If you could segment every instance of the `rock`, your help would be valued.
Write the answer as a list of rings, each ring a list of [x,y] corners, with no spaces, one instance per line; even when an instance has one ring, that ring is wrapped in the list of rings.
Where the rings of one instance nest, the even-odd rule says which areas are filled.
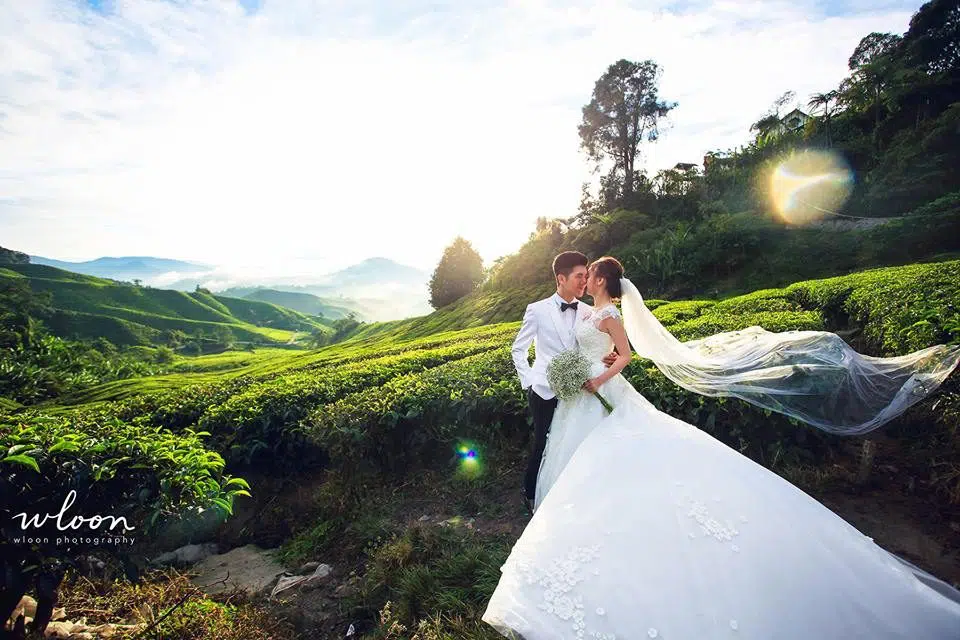
[[[298,587],[293,591],[297,596],[285,598],[283,593],[280,597],[271,600],[267,606],[272,616],[278,619],[284,619],[292,625],[297,633],[297,638],[330,638],[341,637],[341,633],[336,633],[332,627],[332,623],[339,620],[338,607],[336,601],[328,598],[323,591],[305,590]]]
[[[286,576],[281,576],[271,593],[271,598],[281,592],[296,587],[307,590],[313,589],[319,586],[325,578],[329,576],[333,569],[330,565],[315,563],[307,563],[316,565],[313,569],[313,573],[309,575]]]
[[[309,576],[308,580],[315,580],[325,578],[332,573],[333,569],[330,565],[326,564],[319,564],[316,568],[311,576]]]
[[[316,567],[313,573],[306,579],[301,587],[305,589],[310,588],[315,588],[318,586],[332,573],[333,569],[330,565],[325,564],[321,564]]]
[[[238,589],[250,595],[258,595],[270,588],[279,577],[287,573],[285,569],[275,558],[276,550],[265,550],[251,544],[233,549],[226,554],[211,555],[193,567],[191,581],[210,595],[224,593]]]
[[[312,562],[308,562],[301,566],[297,573],[299,575],[305,575],[310,573],[314,571],[321,563],[313,561]]]
[[[296,576],[281,576],[270,594],[271,598],[276,596],[277,594],[289,589],[307,580],[307,576],[298,575]]]
[[[60,607],[61,608],[54,608],[52,613],[51,620],[53,621],[57,621],[66,619],[66,613],[64,608]]]
[[[423,515],[417,520],[420,522],[426,522],[430,520],[430,516],[428,515]]]
[[[218,552],[218,546],[214,543],[206,543],[204,544],[192,544],[181,547],[171,552],[162,554],[151,561],[154,564],[168,564],[190,565],[195,564]]]
[[[97,571],[103,571],[106,566],[105,562],[93,555],[87,555],[82,558],[82,561],[86,564],[88,571],[92,572]]]
[[[355,595],[359,590],[359,584],[360,580],[358,576],[353,576],[344,583],[337,587],[334,593],[334,597],[339,598],[346,598]]]

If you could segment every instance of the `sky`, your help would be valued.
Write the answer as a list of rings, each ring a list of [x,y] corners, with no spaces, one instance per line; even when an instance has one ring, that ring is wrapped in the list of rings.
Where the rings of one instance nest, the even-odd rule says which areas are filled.
[[[596,80],[614,61],[652,59],[661,66],[660,97],[677,103],[659,141],[642,149],[642,164],[650,174],[680,162],[700,163],[706,151],[733,148],[749,141],[749,128],[785,90],[793,90],[804,104],[812,93],[833,89],[847,73],[847,59],[860,39],[872,31],[904,32],[921,2],[778,0],[667,1],[413,0],[407,2],[362,0],[33,0],[0,3],[0,246],[67,261],[105,256],[148,255],[277,272],[307,268],[331,271],[376,255],[430,270],[457,234],[469,240],[488,263],[524,244],[539,216],[566,218],[576,213],[583,181],[591,179],[590,165],[580,149],[577,127]]]

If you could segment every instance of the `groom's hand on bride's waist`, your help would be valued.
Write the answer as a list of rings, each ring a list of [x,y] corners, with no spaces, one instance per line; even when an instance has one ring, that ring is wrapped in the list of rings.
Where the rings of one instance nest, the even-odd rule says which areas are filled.
[[[618,359],[618,355],[615,349],[605,356],[602,360],[606,367],[610,367]]]

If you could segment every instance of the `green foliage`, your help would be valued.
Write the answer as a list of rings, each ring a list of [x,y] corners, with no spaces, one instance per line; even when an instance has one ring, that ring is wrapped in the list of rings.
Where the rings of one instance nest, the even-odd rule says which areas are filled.
[[[682,340],[687,340],[706,337],[720,332],[740,330],[753,326],[761,326],[770,331],[778,332],[794,330],[824,330],[824,322],[819,312],[777,312],[744,313],[734,316],[710,313],[679,323],[670,328],[674,335]]]
[[[200,427],[215,434],[217,447],[232,459],[241,460],[247,464],[266,455],[279,461],[288,455],[298,455],[302,465],[310,461],[310,452],[300,435],[299,423],[317,406],[332,402],[362,389],[378,390],[394,378],[412,371],[420,371],[490,349],[501,340],[490,342],[467,342],[430,350],[413,350],[409,353],[366,360],[341,366],[318,375],[315,371],[287,375],[248,386],[243,392],[233,395],[223,403],[209,406],[197,421]]]
[[[43,591],[41,575],[58,567],[79,567],[77,562],[84,553],[94,549],[123,559],[130,567],[131,541],[152,534],[162,522],[199,510],[216,509],[225,517],[231,514],[235,496],[249,495],[246,481],[223,474],[224,461],[218,454],[205,450],[201,438],[206,434],[189,431],[177,434],[159,428],[149,429],[115,419],[82,425],[65,418],[34,416],[23,419],[0,418],[0,485],[0,551],[4,572],[0,582],[4,589],[37,582],[40,598],[49,597],[49,591]],[[66,520],[60,526],[60,512]]]
[[[86,407],[71,413],[77,420],[92,421],[108,416],[176,430],[196,427],[212,433],[211,445],[231,462],[268,464],[295,454],[303,466],[326,460],[336,469],[404,471],[448,455],[450,444],[463,437],[487,442],[507,437],[528,420],[507,349],[518,326],[513,323],[439,334],[413,340],[385,333],[370,339],[350,341],[309,354],[273,353],[239,362],[239,368],[194,375],[206,381],[156,394],[141,386],[124,401]],[[768,289],[724,300],[649,301],[655,315],[683,341],[756,325],[775,331],[819,329],[858,330],[861,350],[882,355],[905,352],[937,342],[956,341],[958,321],[954,306],[960,277],[960,261],[870,271],[821,281],[800,282],[784,289]],[[110,383],[109,392],[117,395],[121,386],[131,383]]]
[[[326,346],[343,340],[350,336],[358,333],[358,329],[364,324],[357,319],[354,313],[350,312],[347,316],[330,322],[330,328],[322,330],[317,329],[311,335],[311,342],[314,347]]]
[[[210,599],[190,581],[189,577],[173,570],[149,572],[141,581],[134,583],[117,580],[107,583],[85,580],[67,581],[57,604],[69,612],[83,613],[89,625],[111,623],[121,620],[140,621],[144,624],[160,622],[150,633],[139,632],[143,637],[170,640],[292,640],[297,637],[288,621],[278,620],[274,612],[255,604],[243,603],[231,597],[231,602],[218,602]],[[124,633],[112,637],[136,638]]]
[[[324,450],[303,435],[300,423],[315,408],[364,389],[375,390],[391,379],[501,347],[515,329],[511,327],[488,327],[481,329],[393,344],[387,339],[373,344],[322,350],[315,355],[275,354],[264,363],[245,366],[246,375],[219,379],[215,372],[204,382],[161,393],[146,393],[142,387],[121,401],[104,404],[91,404],[70,413],[76,419],[91,423],[111,416],[140,424],[181,430],[195,425],[212,434],[211,445],[232,463],[246,465],[256,462],[263,465],[282,464],[286,455],[297,455],[302,466],[322,461]]]
[[[0,351],[0,394],[26,405],[53,398],[108,381],[152,374],[161,370],[152,354],[148,359],[138,357],[134,354],[115,354],[108,356],[86,344],[65,341],[59,338],[44,334],[36,334],[29,347],[9,348]]]
[[[356,610],[370,618],[380,611],[380,624],[371,638],[406,638],[405,630],[419,630],[421,638],[450,636],[426,635],[430,617],[441,612],[447,623],[458,617],[475,621],[479,619],[500,578],[500,568],[509,553],[510,542],[503,538],[483,539],[460,527],[445,527],[414,525],[372,550],[357,599]],[[485,634],[473,637],[497,637],[488,629]],[[444,623],[433,625],[437,634]]]
[[[23,404],[31,404],[47,399],[61,396],[91,385],[117,379],[148,375],[160,370],[159,365],[170,361],[173,352],[151,349],[141,352],[119,351],[116,346],[104,338],[88,343],[70,342],[48,334],[39,319],[49,313],[49,295],[35,295],[25,281],[7,280],[0,283],[0,395]]]
[[[436,309],[446,306],[472,292],[483,279],[484,274],[482,259],[469,242],[458,236],[452,244],[445,249],[440,261],[432,275],[429,285],[430,295],[430,304]]]
[[[866,346],[886,355],[900,355],[936,344],[960,342],[960,310],[956,307],[960,296],[960,260],[940,263],[911,265],[904,267],[874,270],[820,281],[796,283],[787,288],[790,298],[806,308],[817,306],[833,327],[862,326]]]
[[[247,604],[238,605],[218,602],[204,598],[194,598],[178,608],[157,627],[156,631],[164,637],[180,640],[274,640],[277,636],[291,638],[295,636],[290,630],[284,629],[278,635],[277,625],[268,612],[258,610]]]
[[[790,301],[786,290],[764,290],[718,302],[705,300],[682,301],[662,304],[654,308],[654,315],[679,339],[688,340],[706,337],[715,333],[738,330],[753,326],[760,326],[771,331],[806,330],[821,330],[825,328],[823,317],[818,310],[805,311],[796,303]]]
[[[523,287],[534,287],[546,282],[553,282],[552,261],[559,251],[564,238],[559,226],[552,226],[531,236],[517,253],[500,259],[492,266],[488,284],[483,290],[492,289],[502,291]],[[588,246],[582,248],[588,251]]]
[[[710,300],[686,300],[684,301],[672,302],[661,305],[654,310],[654,314],[665,326],[670,327],[680,321],[700,316],[704,310],[714,306],[717,302]]]
[[[372,467],[397,473],[449,455],[452,447],[460,438],[475,438],[486,441],[501,437],[526,422],[524,400],[515,379],[511,357],[506,347],[448,363],[423,372],[400,376],[380,386],[348,395],[333,403],[320,407],[309,416],[304,425],[306,436],[327,451],[333,465],[341,469],[360,470]]]

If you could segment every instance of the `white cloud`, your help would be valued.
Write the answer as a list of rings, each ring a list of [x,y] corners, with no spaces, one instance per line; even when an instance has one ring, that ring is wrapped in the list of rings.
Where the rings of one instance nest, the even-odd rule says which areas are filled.
[[[4,246],[64,259],[87,259],[101,255],[148,254],[238,265],[275,265],[278,272],[290,257],[310,257],[332,269],[377,254],[429,269],[455,234],[464,234],[488,260],[518,249],[539,217],[574,214],[588,166],[578,151],[577,123],[597,77],[617,58],[654,59],[662,66],[661,96],[679,102],[664,137],[644,153],[653,171],[681,161],[699,162],[705,151],[745,143],[749,126],[782,91],[795,90],[799,99],[834,86],[846,73],[846,59],[861,37],[874,30],[903,32],[918,5],[830,17],[814,4],[739,0],[687,4],[681,11],[653,3],[520,1],[383,8],[376,2],[268,1],[250,15],[239,4],[119,0],[103,16],[74,1],[33,0],[0,6],[0,218]]]

